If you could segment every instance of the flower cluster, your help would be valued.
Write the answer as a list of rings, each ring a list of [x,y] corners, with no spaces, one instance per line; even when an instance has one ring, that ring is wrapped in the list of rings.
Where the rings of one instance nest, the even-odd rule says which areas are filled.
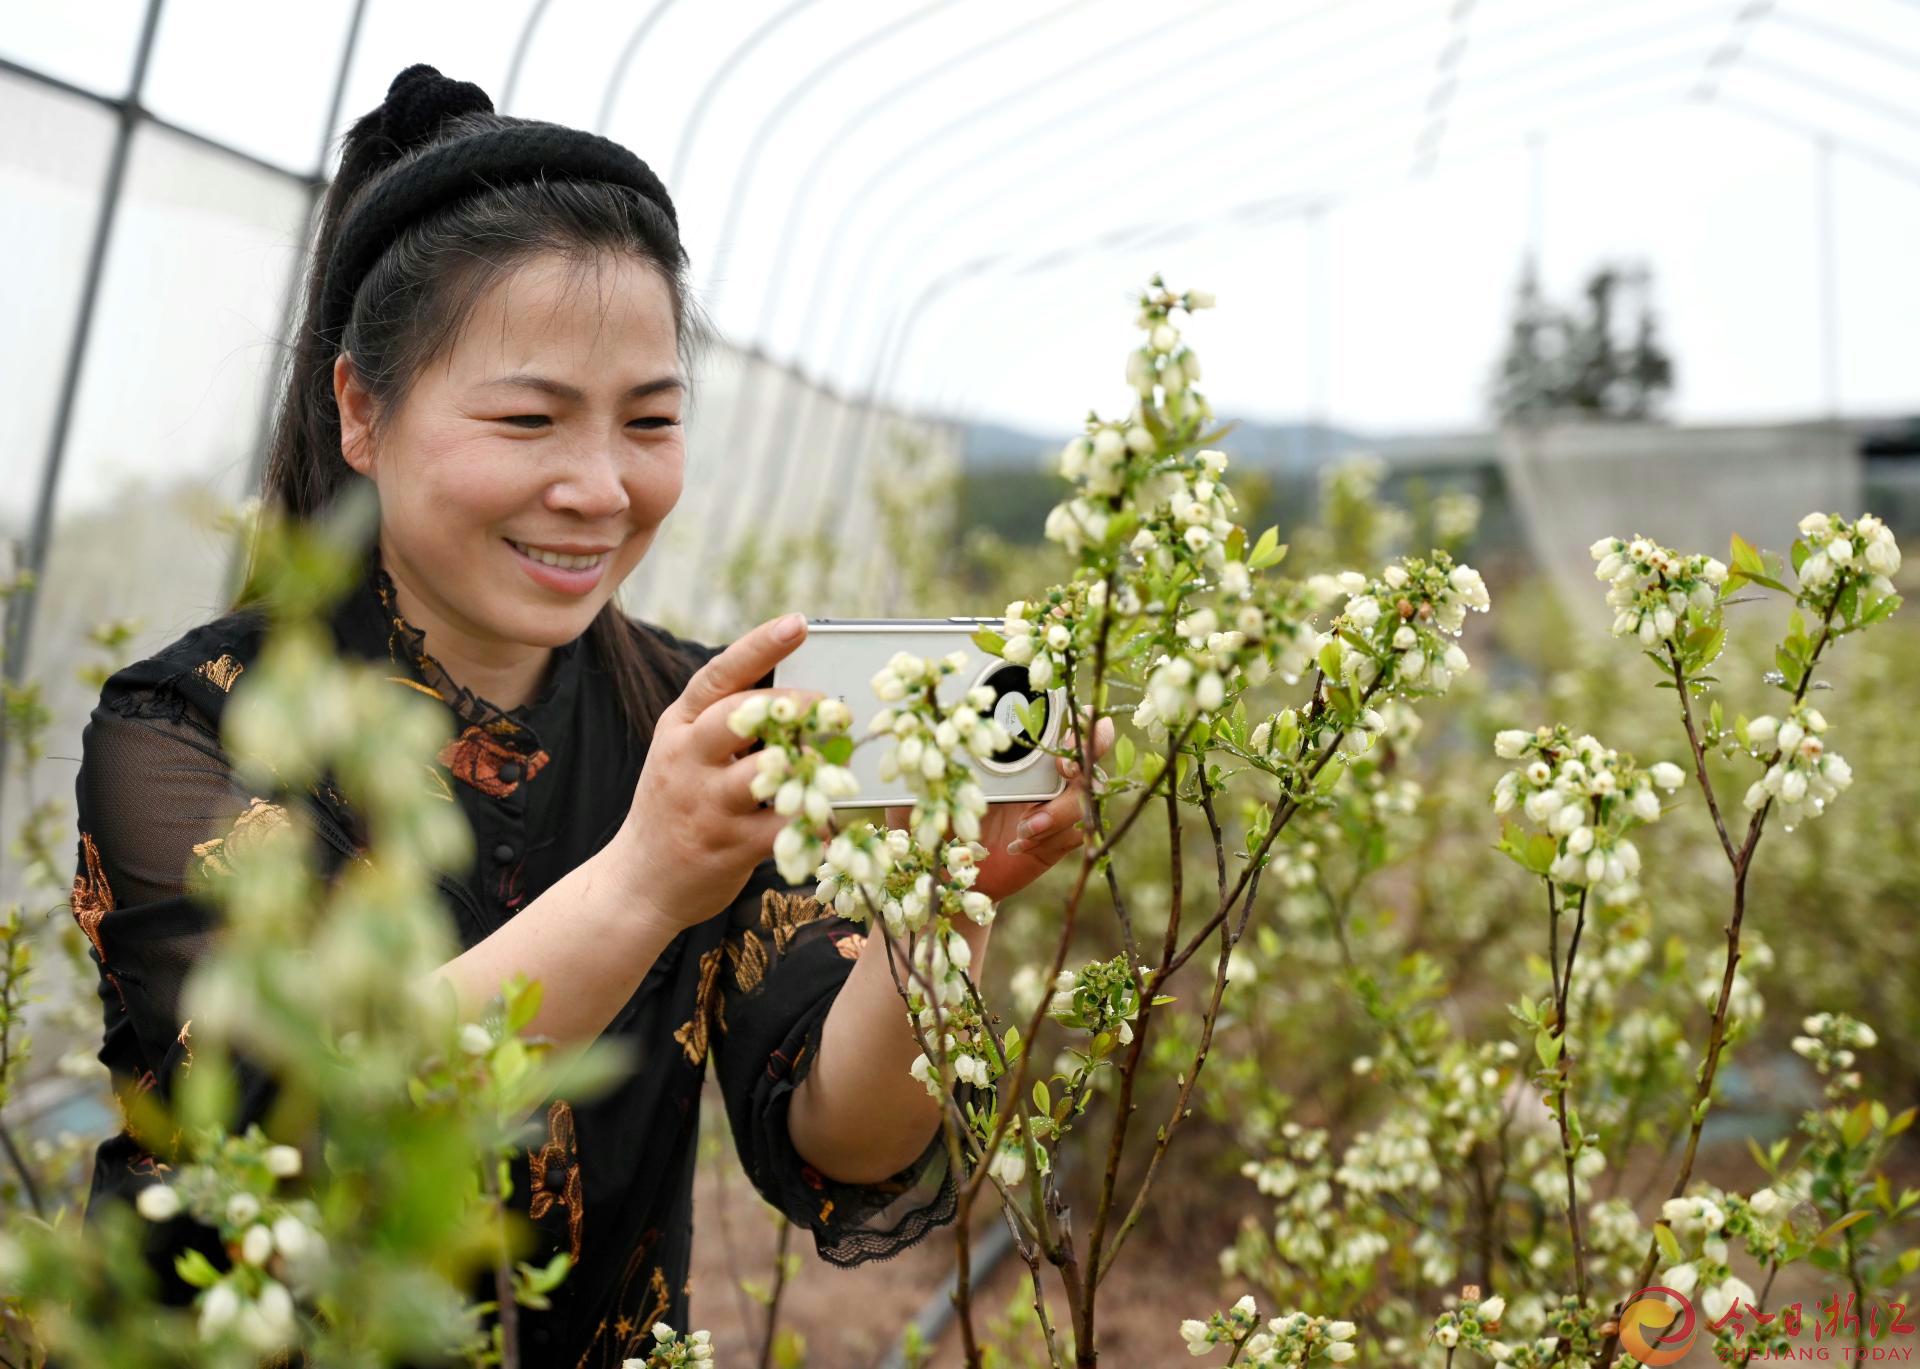
[[[1474,1306],[1443,1312],[1436,1319],[1430,1334],[1431,1339],[1450,1351],[1459,1346],[1472,1349],[1497,1362],[1504,1362],[1512,1358],[1512,1351],[1505,1343],[1490,1338],[1499,1330],[1506,1307],[1506,1298],[1496,1295],[1477,1302]]]
[[[1884,521],[1868,513],[1851,523],[1837,516],[1813,511],[1800,520],[1798,528],[1806,548],[1804,559],[1796,552],[1797,574],[1802,589],[1810,594],[1828,590],[1848,574],[1861,581],[1870,601],[1894,593],[1890,578],[1900,569],[1901,555],[1894,534]]]
[[[781,814],[795,819],[777,835],[772,852],[782,877],[793,883],[805,879],[820,861],[824,836],[830,828],[832,801],[858,793],[858,783],[843,763],[851,755],[851,742],[845,737],[852,718],[846,703],[825,697],[804,708],[790,695],[753,694],[737,705],[726,722],[735,735],[763,742],[750,792]]]
[[[295,1295],[311,1293],[327,1264],[327,1242],[317,1229],[320,1216],[311,1201],[276,1197],[278,1181],[299,1177],[302,1167],[301,1153],[292,1146],[270,1144],[255,1125],[245,1137],[226,1140],[219,1163],[202,1163],[181,1167],[170,1181],[158,1181],[142,1189],[134,1202],[137,1212],[149,1221],[161,1224],[185,1213],[219,1231],[231,1257],[231,1267],[222,1272],[196,1250],[181,1257],[180,1276],[205,1293],[199,1300],[199,1331],[208,1340],[230,1335],[256,1351],[274,1351],[293,1344],[298,1332]]]
[[[1658,820],[1662,809],[1658,790],[1675,791],[1686,782],[1686,773],[1675,763],[1662,761],[1644,769],[1588,734],[1573,738],[1562,724],[1552,728],[1502,730],[1495,738],[1496,756],[1525,763],[1501,776],[1493,793],[1494,811],[1504,814],[1517,807],[1551,839],[1551,852],[1512,851],[1522,863],[1566,886],[1589,890],[1606,903],[1624,902],[1634,894],[1641,856],[1628,833],[1635,827]]]
[[[1230,1362],[1260,1369],[1290,1369],[1316,1362],[1342,1363],[1354,1358],[1357,1325],[1349,1320],[1331,1320],[1296,1311],[1269,1319],[1264,1330],[1256,1331],[1257,1307],[1251,1295],[1241,1297],[1226,1313],[1214,1313],[1205,1322],[1193,1318],[1182,1322],[1180,1330],[1191,1355],[1204,1355],[1219,1344],[1239,1348]]]
[[[666,1322],[656,1322],[651,1328],[655,1343],[645,1358],[631,1357],[623,1361],[622,1369],[684,1369],[688,1366],[711,1366],[714,1362],[710,1331],[698,1330],[682,1334]]]
[[[1764,775],[1749,786],[1743,804],[1751,812],[1771,802],[1777,803],[1788,830],[1805,818],[1818,817],[1829,802],[1852,783],[1851,767],[1840,754],[1828,751],[1820,735],[1827,729],[1827,721],[1818,709],[1804,703],[1796,705],[1784,721],[1767,714],[1745,723],[1744,741],[1755,754],[1772,756]]]
[[[1065,1026],[1092,1035],[1110,1031],[1118,1043],[1127,1044],[1133,1040],[1132,1020],[1139,1010],[1139,993],[1124,954],[1107,961],[1091,962],[1079,971],[1063,970],[1055,980],[1046,1011],[1048,1016]]]
[[[1169,318],[1176,307],[1191,313],[1214,306],[1215,298],[1209,291],[1190,290],[1176,296],[1155,276],[1148,291],[1141,294],[1136,324],[1148,333],[1146,345],[1129,355],[1126,370],[1126,383],[1143,396],[1151,396],[1156,385],[1171,393],[1181,392],[1200,379],[1200,363],[1192,350],[1181,342],[1179,333]]]
[[[1856,1052],[1873,1048],[1878,1042],[1877,1034],[1871,1026],[1848,1015],[1823,1012],[1806,1017],[1802,1022],[1803,1034],[1793,1038],[1792,1049],[1808,1060],[1822,1077],[1831,1077],[1830,1094],[1858,1091],[1862,1077],[1855,1068]]]
[[[1467,611],[1487,612],[1491,603],[1479,571],[1465,564],[1455,564],[1446,552],[1436,552],[1432,561],[1410,558],[1388,565],[1377,580],[1365,581],[1352,571],[1336,578],[1348,597],[1331,626],[1332,641],[1320,650],[1318,660],[1330,683],[1353,682],[1365,689],[1379,680],[1402,697],[1445,694],[1453,678],[1469,669],[1469,658],[1457,642]]]
[[[1700,1194],[1666,1200],[1661,1209],[1662,1220],[1678,1244],[1696,1246],[1699,1253],[1692,1259],[1671,1264],[1660,1273],[1658,1283],[1690,1298],[1700,1289],[1698,1300],[1709,1322],[1719,1322],[1736,1303],[1754,1304],[1757,1298],[1750,1284],[1731,1273],[1728,1263],[1729,1212],[1722,1200],[1724,1195]],[[1770,1211],[1774,1201],[1770,1195],[1766,1202]]]
[[[1225,542],[1233,533],[1231,498],[1217,482],[1227,462],[1219,451],[1167,456],[1169,430],[1187,427],[1211,414],[1205,398],[1191,387],[1199,378],[1199,361],[1191,348],[1184,346],[1170,316],[1173,310],[1204,308],[1211,298],[1196,290],[1176,297],[1156,279],[1142,299],[1138,324],[1147,335],[1144,345],[1128,356],[1127,381],[1140,397],[1127,417],[1113,422],[1090,417],[1086,429],[1062,448],[1059,469],[1075,490],[1047,516],[1045,535],[1076,556],[1088,549],[1111,550],[1107,543],[1129,537],[1131,550],[1150,566],[1169,572],[1178,564],[1226,572]]]
[[[922,851],[932,854],[949,834],[969,843],[977,840],[988,802],[972,775],[970,757],[987,756],[1010,745],[1008,730],[992,718],[993,694],[985,685],[970,690],[959,704],[949,707],[937,697],[938,682],[966,665],[967,655],[958,651],[938,660],[899,653],[873,677],[872,685],[881,702],[891,705],[876,713],[869,724],[869,734],[894,738],[894,748],[881,759],[880,772],[883,781],[903,776],[916,796],[911,819],[912,836]]]
[[[1598,539],[1588,550],[1597,563],[1595,577],[1608,583],[1607,603],[1616,611],[1612,629],[1615,636],[1635,634],[1645,647],[1670,638],[1691,610],[1706,614],[1716,607],[1729,571],[1724,563],[1703,554],[1686,556],[1638,535],[1630,540],[1613,537]]]

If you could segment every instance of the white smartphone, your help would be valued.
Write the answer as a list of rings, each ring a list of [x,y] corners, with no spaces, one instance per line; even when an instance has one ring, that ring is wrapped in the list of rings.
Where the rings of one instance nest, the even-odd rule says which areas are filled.
[[[1015,710],[1027,708],[1034,696],[1025,668],[986,653],[971,638],[981,627],[998,625],[998,618],[810,620],[806,640],[775,667],[772,685],[815,692],[844,701],[853,715],[851,734],[857,741],[866,737],[869,720],[885,705],[875,695],[870,680],[899,652],[938,659],[959,650],[967,657],[965,666],[941,680],[937,696],[945,703],[956,703],[974,686],[984,684],[995,690],[994,715],[1014,739],[1009,747],[990,756],[971,758],[977,781],[991,802],[1042,801],[1062,793],[1066,782],[1047,747],[1067,746],[1070,736],[1066,690],[1056,687],[1045,692],[1046,708],[1038,746],[1026,735]],[[882,782],[879,773],[880,758],[893,743],[883,739],[857,746],[849,765],[860,785],[856,795],[834,801],[837,808],[860,808],[910,804],[914,797],[903,779]]]

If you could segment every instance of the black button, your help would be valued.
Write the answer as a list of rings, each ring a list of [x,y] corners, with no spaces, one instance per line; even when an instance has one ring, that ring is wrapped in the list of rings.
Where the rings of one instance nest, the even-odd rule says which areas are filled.
[[[518,782],[521,777],[521,767],[518,762],[508,761],[500,764],[497,768],[497,776],[502,782],[510,784]]]
[[[504,864],[512,861],[516,853],[515,849],[510,843],[502,842],[493,849],[493,858],[498,862]]]

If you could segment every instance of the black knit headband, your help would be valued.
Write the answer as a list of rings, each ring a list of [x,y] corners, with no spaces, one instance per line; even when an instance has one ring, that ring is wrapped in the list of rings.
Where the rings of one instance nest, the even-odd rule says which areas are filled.
[[[460,200],[507,184],[544,181],[601,182],[631,188],[658,206],[677,230],[677,215],[663,185],[645,162],[617,143],[592,133],[551,124],[531,123],[475,133],[433,146],[386,176],[351,211],[339,228],[329,257],[316,325],[322,336],[337,343],[350,318],[355,292],[380,256],[412,224]],[[445,120],[470,112],[492,112],[492,102],[477,85],[447,79],[432,67],[421,63],[397,75],[378,114],[380,131],[402,154],[429,143]]]

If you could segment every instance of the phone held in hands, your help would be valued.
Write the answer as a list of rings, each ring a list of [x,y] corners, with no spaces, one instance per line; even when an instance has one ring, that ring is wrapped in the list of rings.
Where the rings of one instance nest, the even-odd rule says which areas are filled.
[[[961,668],[940,680],[937,694],[943,704],[956,705],[974,686],[985,685],[994,691],[992,713],[1013,739],[1007,748],[988,756],[972,758],[977,782],[990,802],[1043,801],[1062,793],[1066,782],[1047,747],[1063,747],[1070,740],[1067,691],[1059,687],[1035,693],[1026,668],[987,653],[972,640],[976,630],[999,623],[999,618],[952,618],[940,619],[810,620],[806,639],[774,668],[773,686],[811,691],[845,702],[852,714],[851,737],[862,742],[871,720],[885,705],[876,697],[870,680],[899,652],[938,660],[958,651],[967,657]],[[848,765],[859,783],[859,793],[833,802],[838,809],[910,804],[914,798],[904,779],[880,780],[880,760],[892,743],[878,739],[857,747]],[[1036,746],[1021,717],[1037,699],[1044,710]]]

